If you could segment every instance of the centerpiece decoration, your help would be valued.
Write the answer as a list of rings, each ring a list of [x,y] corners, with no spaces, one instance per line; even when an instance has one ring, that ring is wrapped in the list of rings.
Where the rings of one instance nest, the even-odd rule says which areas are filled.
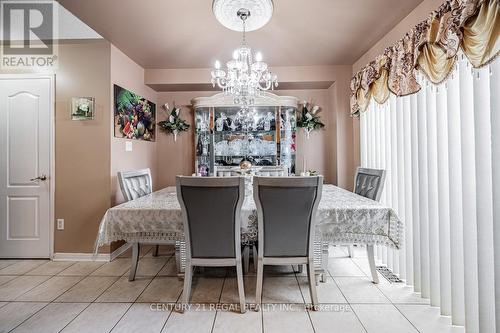
[[[324,123],[320,120],[319,113],[321,108],[319,106],[308,103],[304,100],[301,113],[297,120],[297,127],[303,128],[306,134],[306,138],[309,139],[310,133],[314,130],[321,129],[325,127]]]
[[[174,105],[171,111],[167,102],[166,104],[162,105],[162,109],[168,114],[168,118],[158,123],[161,129],[168,133],[174,134],[174,143],[177,139],[177,136],[180,132],[187,131],[190,126],[186,121],[180,118],[180,108]]]

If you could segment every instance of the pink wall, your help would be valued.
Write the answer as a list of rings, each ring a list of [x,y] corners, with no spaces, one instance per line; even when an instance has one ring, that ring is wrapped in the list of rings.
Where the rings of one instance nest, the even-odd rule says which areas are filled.
[[[114,129],[110,128],[111,142],[111,201],[113,205],[118,203],[123,202],[123,197],[117,181],[117,172],[121,171],[144,168],[150,168],[152,172],[153,182],[154,189],[158,188],[157,180],[158,180],[157,156],[158,138],[161,134],[157,129],[156,138],[157,142],[151,142],[136,140],[131,140],[133,150],[130,152],[125,151],[125,144],[128,140],[120,138],[115,138],[113,133]],[[111,45],[111,110],[110,114],[111,118],[111,124],[114,125],[113,116],[113,85],[116,84],[146,98],[156,104],[157,110],[157,118],[161,113],[160,105],[157,102],[157,94],[155,91],[144,84],[144,69],[137,64],[113,45]]]

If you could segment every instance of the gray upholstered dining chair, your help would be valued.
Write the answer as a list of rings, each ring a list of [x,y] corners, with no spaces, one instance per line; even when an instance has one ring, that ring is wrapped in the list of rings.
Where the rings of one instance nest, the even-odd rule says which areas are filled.
[[[306,265],[312,304],[315,310],[318,304],[316,288],[313,247],[314,243],[315,223],[317,208],[321,199],[323,179],[322,175],[313,177],[254,177],[254,199],[257,207],[258,219],[258,253],[256,299],[257,305],[262,303],[263,265]]]
[[[359,195],[376,201],[380,201],[381,195],[384,187],[386,174],[386,170],[364,168],[358,167],[355,175],[354,192]],[[379,282],[377,273],[376,271],[373,245],[367,245],[367,254],[373,281],[375,283]],[[351,244],[348,248],[350,257],[354,257],[354,252]]]
[[[256,176],[266,177],[287,177],[288,173],[286,168],[282,166],[265,166],[257,169],[255,173]],[[243,257],[243,268],[245,273],[249,272],[250,258],[250,249],[252,252],[253,261],[255,270],[257,266],[257,249],[255,244],[248,244],[244,246],[242,255]],[[300,273],[301,271],[300,267],[299,269]]]
[[[120,171],[117,176],[120,187],[125,200],[130,201],[151,193],[152,191],[152,180],[150,168],[145,169],[126,171]],[[139,244],[135,242],[132,246],[132,263],[129,278],[131,281],[135,279],[139,257]],[[153,252],[153,256],[158,256],[159,245],[156,245]]]
[[[181,206],[186,246],[186,262],[183,294],[182,298],[185,305],[189,304],[193,271],[194,266],[206,267],[211,266],[236,266],[238,288],[240,303],[240,310],[242,314],[246,311],[241,256],[241,207],[244,200],[245,192],[244,177],[190,177],[176,176],[176,183],[178,200]]]

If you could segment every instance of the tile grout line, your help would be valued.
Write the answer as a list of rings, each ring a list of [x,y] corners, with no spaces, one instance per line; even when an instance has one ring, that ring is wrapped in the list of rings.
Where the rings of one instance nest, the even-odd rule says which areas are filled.
[[[153,276],[149,282],[145,287],[139,294],[132,302],[131,304],[120,318],[114,325],[109,332],[111,332],[118,324],[129,311],[131,307],[135,304],[140,297],[152,282],[159,274],[164,267],[168,264],[172,257],[172,255],[170,255],[167,259],[165,263],[163,265],[158,271],[155,276]],[[139,265],[140,260],[142,260],[148,252],[149,253],[152,249],[151,247],[149,251],[148,251],[139,259],[138,264]],[[165,322],[160,331],[160,333],[163,328],[170,315],[169,313]],[[126,272],[125,274],[120,277],[120,278],[126,275]],[[107,290],[106,291],[110,288],[111,288],[112,284]]]
[[[300,285],[300,282],[297,275],[298,272],[296,272],[293,265],[292,266],[292,270],[294,271],[294,275],[297,282],[297,285],[301,294],[303,301],[304,306],[306,306],[306,302],[304,294]],[[309,310],[305,309],[307,310],[305,311],[307,315],[312,328],[314,333],[316,332],[312,319],[310,315]],[[313,276],[315,277],[311,277],[314,279],[314,283],[316,283],[316,275]],[[312,298],[311,300],[311,305],[312,303]]]
[[[406,316],[396,305],[397,304],[393,304],[393,305],[402,316],[414,327],[417,332],[421,332],[420,331]]]
[[[417,332],[420,332],[414,324],[404,315],[390,297],[387,296],[384,292],[379,286],[380,285],[376,284],[377,289],[389,300],[391,305],[411,324],[411,326],[413,326]]]
[[[76,318],[88,308],[89,308],[92,303],[86,303],[87,305],[79,312],[78,313],[75,317],[70,320],[62,329],[58,331],[58,333],[61,332],[73,322]]]
[[[147,288],[158,275],[161,270],[165,267],[170,260],[171,256],[168,257],[168,258],[162,266],[152,278],[142,291],[139,294],[131,303],[130,305],[109,331],[108,333],[112,332],[114,329],[118,324],[124,317],[128,312],[130,309],[144,292]],[[122,276],[105,290],[98,298],[96,298],[92,304],[96,304],[96,300],[101,296],[108,290],[118,281],[124,276],[128,273],[124,273]],[[138,261],[137,268],[139,268],[139,264],[142,259],[151,251],[153,251],[151,247],[150,250],[145,253]]]
[[[51,303],[47,303],[37,311],[32,314],[25,319],[20,323],[10,330],[7,332],[11,332],[13,331],[18,327],[31,318],[48,306]]]
[[[355,311],[348,299],[345,295],[344,293],[333,276],[332,276],[330,272],[328,271],[329,274],[332,279],[333,283],[335,283],[335,284],[339,290],[349,306],[349,307],[355,316],[362,327],[366,333],[368,333],[368,331],[363,323],[360,319],[358,315]]]
[[[43,310],[51,304],[53,304],[55,300],[82,280],[84,279],[82,278],[70,287],[50,301],[44,306],[30,316],[28,317],[8,332],[11,332],[16,329],[34,316]],[[57,276],[58,275],[52,275],[46,280],[22,294],[15,298],[14,301],[10,302],[11,303],[15,303],[18,298],[22,296],[46,282]],[[44,303],[46,302],[42,302],[30,301],[33,303]],[[22,301],[18,301],[16,302],[22,303],[24,302]]]
[[[71,320],[58,332],[61,332],[77,318],[87,309],[93,304],[94,304],[94,301],[102,295],[109,287],[108,287],[92,301],[90,302],[59,302],[62,303],[87,303],[87,304],[87,306],[81,311]],[[58,298],[62,296],[64,293],[58,297]],[[88,274],[85,278],[89,277]],[[115,283],[113,282],[110,286]],[[79,281],[83,281],[83,279]],[[69,289],[65,292],[66,293]]]
[[[95,301],[100,297],[119,280],[123,275],[122,276],[118,276],[116,280],[96,297],[93,301],[89,302],[88,302],[86,307],[81,311],[69,322],[58,332],[61,332],[77,318],[87,309],[93,304],[97,304]],[[112,330],[128,311],[130,308],[135,302],[135,301],[130,304],[130,305],[124,313],[111,329]],[[106,264],[103,264],[98,267],[87,275],[82,279],[81,278],[80,282],[85,278],[90,277],[93,272],[105,265]],[[75,303],[85,303],[87,302],[74,302]],[[58,296],[62,296],[62,294],[66,293],[69,289],[65,292]],[[117,277],[115,276],[104,276],[107,277]],[[105,277],[103,276],[96,276],[99,277]],[[110,303],[116,303],[114,302],[109,302]],[[118,303],[123,303],[121,302],[115,302]],[[72,302],[68,302],[68,303],[72,303]],[[107,303],[107,302],[103,302],[103,303]],[[66,302],[61,302],[64,303]],[[127,303],[129,302],[124,302]]]
[[[221,304],[221,301],[224,288],[228,274],[228,269],[226,266],[224,278],[219,295],[219,297],[217,303],[217,304]],[[213,333],[215,326],[216,321],[219,310],[216,310],[213,321],[211,331],[211,333]],[[245,306],[246,304],[246,298],[245,300]],[[243,279],[243,283],[244,285],[244,281]]]
[[[410,323],[412,327],[414,327],[417,332],[420,332],[416,327],[400,310],[392,300],[391,298],[387,296],[379,286],[379,284],[375,284],[375,286],[384,296],[397,311]],[[361,270],[363,271],[359,265],[351,258],[351,259],[356,266]],[[385,279],[385,278],[383,275],[382,277]],[[368,278],[370,278],[369,275]],[[354,313],[354,308],[353,311]]]
[[[49,260],[49,261],[34,268],[21,275],[22,276],[40,276],[36,274],[34,275],[29,275],[27,274],[41,267],[54,261]],[[60,273],[67,269],[68,269],[77,263],[77,261],[76,261],[72,263],[72,264],[65,268],[55,274],[51,275],[53,276],[57,276]]]
[[[26,318],[20,323],[8,332],[11,332],[23,324],[37,314],[47,307],[51,304],[58,303],[87,303],[87,306],[81,311],[69,322],[65,325],[61,331],[64,329],[80,315],[84,311],[92,304],[94,304],[96,299],[97,299],[117,281],[115,281],[92,301],[88,303],[86,302],[55,302],[56,299],[60,297],[71,289],[77,284],[83,280],[88,277],[94,272],[107,263],[104,263],[93,270],[86,275],[76,275],[76,277],[82,277],[77,282],[60,294],[51,301],[47,302],[44,306],[34,313]],[[49,274],[47,279],[38,284],[32,288],[19,295],[13,300],[8,302],[4,306],[10,303],[23,303],[22,301],[15,301],[20,297],[31,291],[46,282],[57,276],[61,276],[62,275],[57,275],[68,269],[78,262],[74,262],[73,264],[67,267],[56,274],[50,275]],[[11,281],[24,276],[47,276],[47,275],[26,275],[30,272],[51,261],[49,261],[39,265],[28,271],[20,275],[12,275],[17,277],[11,280]],[[30,301],[25,303],[46,303],[42,302]],[[162,268],[162,269],[170,259],[170,256],[169,258]],[[68,277],[73,277],[75,276],[66,276]],[[67,277],[63,275],[61,277]],[[120,278],[119,276],[117,280]]]
[[[88,274],[82,276],[82,279],[81,279],[71,287],[66,290],[66,291],[62,293],[51,302],[48,304],[55,303],[80,303],[87,304],[87,306],[83,309],[73,318],[58,332],[61,332],[77,318],[87,309],[93,304],[95,300],[103,294],[109,287],[107,288],[92,301],[90,302],[55,302],[57,299],[66,293],[79,283],[85,279],[91,276],[90,274],[91,274],[101,267],[105,265],[107,263],[104,263],[88,273]],[[110,286],[116,282],[115,280]],[[71,267],[71,266],[67,268],[67,269]]]
[[[167,318],[163,324],[162,329],[161,327],[160,333],[164,330],[166,325],[172,314],[174,310],[175,306],[179,301],[182,296],[182,292],[183,293],[182,291],[179,296],[178,296],[176,300],[173,304],[174,304],[174,306],[170,311],[167,317]]]
[[[14,259],[1,259],[5,261],[12,260],[12,263],[10,263],[6,266],[1,268],[3,269],[0,269],[0,272],[4,269],[12,265],[21,261],[22,260]]]
[[[12,264],[5,267],[0,270],[0,276],[2,275],[19,276],[23,276],[30,272],[31,271],[51,261],[49,260],[45,262],[43,262],[47,259],[24,259],[26,260],[39,261],[42,263],[38,265],[21,274],[1,274],[1,271],[7,268],[12,266],[17,263],[23,262],[23,260],[21,258],[20,260],[15,262]]]
[[[56,277],[59,277],[56,275],[52,275],[46,280],[39,284],[35,287],[31,289],[20,295],[13,300],[13,302],[18,301],[16,302],[26,302],[21,300],[17,301],[18,299],[33,290],[37,288]],[[84,279],[84,277],[78,276],[69,276],[72,277],[81,278],[65,290],[59,294],[53,299],[50,301],[48,301],[49,304],[52,303],[59,297],[77,284]],[[26,301],[29,302],[38,302],[36,301]],[[44,302],[46,301],[42,301],[40,302]]]

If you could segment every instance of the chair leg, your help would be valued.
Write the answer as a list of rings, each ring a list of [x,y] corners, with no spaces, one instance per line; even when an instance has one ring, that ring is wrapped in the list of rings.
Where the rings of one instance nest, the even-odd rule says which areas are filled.
[[[316,311],[318,306],[318,301],[316,285],[316,280],[314,264],[314,260],[315,259],[311,258],[308,260],[307,269],[309,286],[311,301],[313,306],[313,310]]]
[[[378,284],[379,282],[378,276],[375,264],[374,249],[373,245],[367,245],[367,254],[373,283]]]
[[[354,258],[354,250],[353,245],[349,245],[348,247],[347,245],[348,250],[348,254],[350,258]]]
[[[243,269],[245,273],[248,273],[249,271],[249,253],[250,249],[248,245],[245,245],[244,248],[242,256],[243,258]]]
[[[236,265],[237,275],[237,279],[238,289],[240,304],[240,312],[245,314],[246,310],[246,305],[245,298],[244,285],[243,278],[242,265],[241,261],[237,261]]]
[[[183,295],[182,297],[183,301],[182,308],[183,310],[188,307],[190,295],[192,280],[193,267],[192,267],[190,262],[186,264],[184,275],[184,280]]]
[[[157,257],[159,253],[159,245],[156,245],[153,251],[153,257]]]
[[[256,304],[256,311],[258,311],[261,303],[262,303],[262,297],[263,277],[263,258],[259,256],[257,266],[257,271],[256,296],[255,300]]]
[[[139,243],[133,243],[132,246],[132,251],[131,266],[129,276],[129,281],[134,281],[136,275],[138,264],[139,259],[140,247]]]
[[[252,251],[253,261],[254,269],[255,271],[257,267],[258,257],[257,249],[255,244],[253,244],[252,247]]]

